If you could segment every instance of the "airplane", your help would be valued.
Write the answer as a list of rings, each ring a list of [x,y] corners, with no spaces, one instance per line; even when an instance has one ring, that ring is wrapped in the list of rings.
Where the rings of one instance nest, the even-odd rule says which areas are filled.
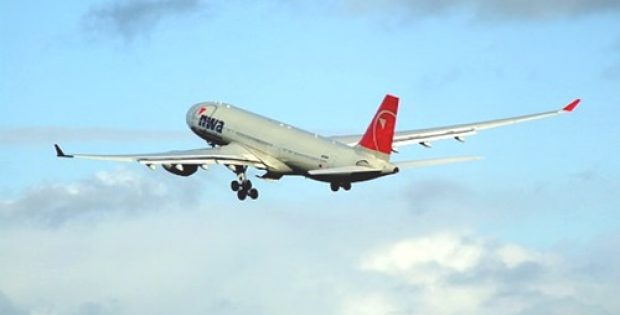
[[[189,176],[197,172],[198,168],[206,169],[213,164],[223,165],[236,174],[237,178],[230,183],[231,190],[236,193],[239,200],[257,199],[259,194],[246,174],[249,166],[266,172],[257,178],[268,180],[280,180],[284,175],[302,176],[315,180],[329,183],[332,191],[336,192],[341,188],[346,191],[351,190],[351,184],[398,173],[404,169],[476,160],[480,157],[457,157],[393,162],[389,159],[398,147],[415,144],[430,148],[433,140],[454,139],[461,142],[483,130],[570,113],[579,105],[581,99],[576,99],[561,109],[516,117],[426,129],[410,130],[395,132],[399,98],[387,93],[363,135],[353,135],[324,137],[222,102],[204,102],[191,106],[186,115],[186,121],[191,131],[208,143],[210,147],[197,149],[146,154],[115,155],[65,154],[59,145],[54,144],[57,158],[76,158],[125,162],[137,162],[153,169],[159,166],[173,174],[181,176]]]

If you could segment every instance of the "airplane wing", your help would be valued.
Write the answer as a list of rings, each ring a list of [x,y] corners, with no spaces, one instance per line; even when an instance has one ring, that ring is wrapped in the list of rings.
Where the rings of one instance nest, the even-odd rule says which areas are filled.
[[[160,165],[199,165],[220,164],[249,166],[253,166],[259,168],[265,168],[263,162],[242,146],[234,143],[229,145],[213,148],[173,151],[158,153],[123,155],[105,155],[83,154],[66,154],[56,143],[55,148],[57,156],[63,158],[74,158],[123,162],[138,162],[147,166]]]
[[[403,146],[413,144],[420,144],[426,147],[430,147],[432,141],[447,139],[455,139],[463,142],[465,137],[477,134],[478,131],[535,120],[541,119],[572,112],[578,105],[581,99],[576,99],[562,109],[540,113],[488,121],[466,124],[455,125],[435,128],[402,131],[394,133],[393,147]],[[331,138],[351,146],[357,145],[362,135],[349,135],[347,136],[336,136]]]

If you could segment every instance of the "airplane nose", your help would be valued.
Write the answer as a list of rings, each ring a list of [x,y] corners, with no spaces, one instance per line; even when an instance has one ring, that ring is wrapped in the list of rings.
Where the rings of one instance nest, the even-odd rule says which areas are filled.
[[[193,124],[194,117],[196,117],[196,113],[198,109],[200,106],[200,104],[195,104],[197,105],[194,105],[187,111],[186,116],[186,121],[187,125],[191,127]]]

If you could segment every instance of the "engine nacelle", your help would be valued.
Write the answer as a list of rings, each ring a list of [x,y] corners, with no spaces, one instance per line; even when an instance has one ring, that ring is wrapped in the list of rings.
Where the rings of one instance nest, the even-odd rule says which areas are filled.
[[[197,171],[198,167],[197,165],[189,164],[179,164],[167,165],[165,164],[161,166],[169,172],[179,176],[189,176],[193,174]]]

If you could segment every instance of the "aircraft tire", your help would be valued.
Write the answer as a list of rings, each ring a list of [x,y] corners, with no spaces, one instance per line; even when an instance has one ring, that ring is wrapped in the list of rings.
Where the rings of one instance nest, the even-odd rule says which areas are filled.
[[[237,193],[237,195],[238,199],[242,201],[245,200],[247,196],[247,192],[244,190],[239,190]]]
[[[342,183],[342,187],[345,191],[349,191],[351,188],[351,183],[344,183],[343,185]]]
[[[257,189],[253,188],[248,191],[248,193],[249,197],[254,200],[256,200],[258,198],[259,194]]]
[[[339,190],[340,186],[336,183],[333,183],[333,181],[330,185],[330,187],[333,192],[337,192]]]
[[[239,191],[240,185],[238,181],[231,181],[231,182],[230,186],[232,191]]]
[[[252,184],[250,180],[247,180],[243,182],[242,186],[244,190],[248,191],[252,188]]]

